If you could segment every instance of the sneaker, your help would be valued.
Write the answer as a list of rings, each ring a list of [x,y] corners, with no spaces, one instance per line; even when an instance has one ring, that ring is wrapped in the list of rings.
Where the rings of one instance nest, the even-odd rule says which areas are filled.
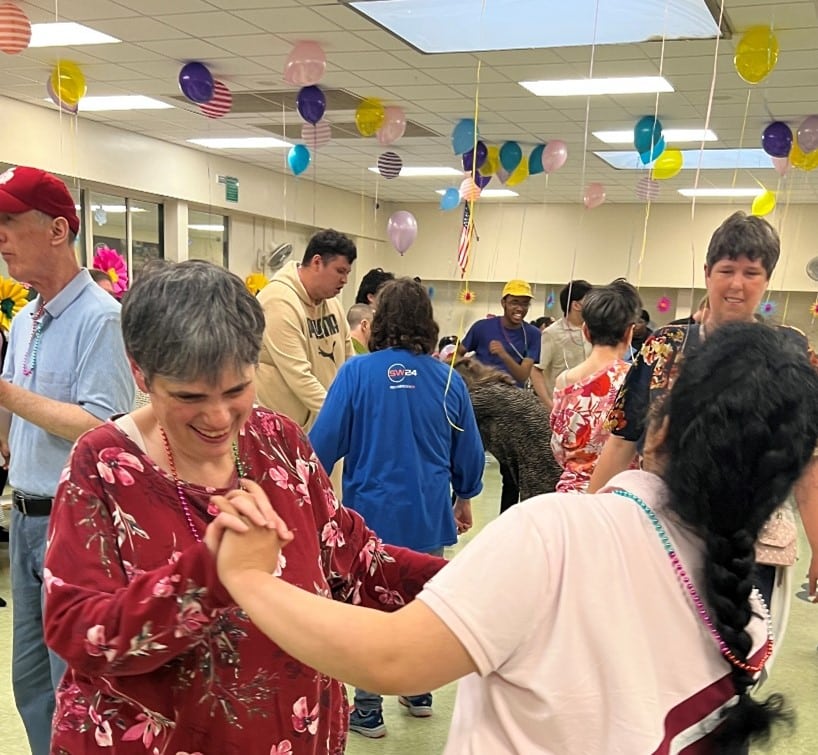
[[[354,708],[350,713],[349,724],[349,730],[360,734],[369,738],[382,738],[388,733],[383,719],[382,710],[378,709],[363,713]]]
[[[433,713],[432,707],[433,697],[431,693],[414,696],[399,696],[399,703],[407,708],[409,714],[415,717],[430,717]]]

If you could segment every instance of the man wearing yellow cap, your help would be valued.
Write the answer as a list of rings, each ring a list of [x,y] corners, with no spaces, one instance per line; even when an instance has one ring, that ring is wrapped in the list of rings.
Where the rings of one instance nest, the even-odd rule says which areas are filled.
[[[501,297],[503,316],[486,318],[474,323],[458,346],[458,354],[462,355],[468,352],[474,352],[477,359],[484,364],[501,370],[511,375],[519,387],[523,388],[530,378],[541,378],[541,373],[532,377],[532,366],[540,360],[541,336],[538,328],[526,322],[526,318],[532,298],[531,284],[523,280],[513,279],[504,286]],[[501,499],[501,513],[519,500],[519,491],[514,474],[502,465],[500,469],[503,479]]]

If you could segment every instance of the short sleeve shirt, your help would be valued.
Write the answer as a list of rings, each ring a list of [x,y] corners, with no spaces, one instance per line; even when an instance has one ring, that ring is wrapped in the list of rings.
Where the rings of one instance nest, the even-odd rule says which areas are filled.
[[[531,359],[536,364],[540,359],[540,333],[537,327],[524,322],[521,327],[509,329],[503,325],[501,317],[491,317],[479,321],[473,324],[462,341],[462,346],[468,351],[474,351],[477,359],[482,363],[508,373],[507,368],[500,358],[490,353],[489,348],[490,341],[499,340],[507,352],[516,363],[521,364],[524,359]]]

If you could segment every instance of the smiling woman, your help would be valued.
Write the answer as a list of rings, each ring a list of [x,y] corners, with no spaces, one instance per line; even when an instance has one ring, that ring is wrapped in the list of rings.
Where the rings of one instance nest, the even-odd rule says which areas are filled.
[[[301,665],[260,634],[230,598],[216,575],[214,555],[225,528],[243,531],[249,522],[263,527],[273,516],[267,497],[289,513],[304,536],[299,548],[280,560],[275,573],[320,595],[391,610],[408,601],[445,561],[384,546],[357,515],[339,506],[324,472],[302,432],[288,418],[254,406],[253,380],[264,326],[262,308],[238,277],[206,261],[149,265],[126,296],[122,310],[123,336],[135,381],[151,398],[150,404],[84,435],[76,446],[56,496],[45,570],[47,642],[69,667],[58,693],[53,742],[54,751],[144,753],[146,748],[164,752],[241,752],[250,755],[284,752],[324,755],[343,752],[348,718],[344,686]],[[242,516],[213,521],[218,501],[230,501]]]

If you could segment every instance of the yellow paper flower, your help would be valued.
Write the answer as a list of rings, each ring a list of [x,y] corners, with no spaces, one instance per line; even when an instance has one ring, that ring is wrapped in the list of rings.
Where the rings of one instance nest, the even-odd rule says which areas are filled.
[[[245,282],[246,286],[250,292],[254,296],[269,283],[268,279],[263,273],[258,272],[252,273],[246,277]]]
[[[476,294],[467,288],[460,292],[458,297],[461,302],[465,304],[470,304],[474,302],[476,298]]]
[[[8,331],[10,327],[12,319],[27,302],[29,293],[27,289],[18,283],[9,279],[0,277],[0,327]]]

